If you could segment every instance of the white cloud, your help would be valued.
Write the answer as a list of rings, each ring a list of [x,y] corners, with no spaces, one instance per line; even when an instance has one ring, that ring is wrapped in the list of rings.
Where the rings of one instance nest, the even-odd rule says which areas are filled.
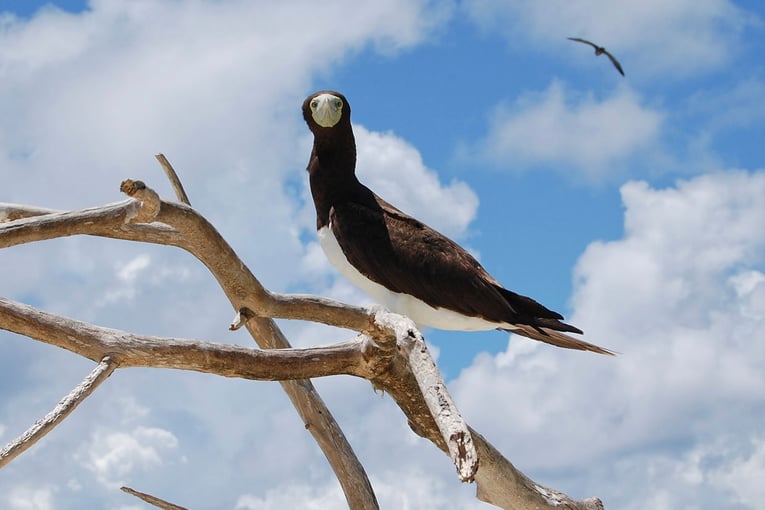
[[[688,112],[697,124],[702,124],[705,130],[715,132],[725,130],[750,128],[765,119],[765,83],[756,79],[744,79],[732,86],[727,86],[723,94],[710,90],[697,91],[688,98]],[[696,120],[697,117],[705,118],[705,122],[701,123]]]
[[[307,510],[341,509],[348,507],[342,492],[336,483],[327,487],[317,487],[309,485],[302,485],[276,488],[269,490],[263,498],[251,495],[241,495],[236,502],[236,510],[277,510],[285,508],[299,508]]]
[[[128,283],[134,282],[139,275],[146,269],[149,267],[151,260],[149,256],[145,254],[142,254],[130,260],[119,268],[117,274],[117,278],[122,281]]]
[[[311,2],[292,2],[266,7],[248,2],[198,2],[190,6],[143,1],[127,3],[103,0],[92,4],[91,10],[77,16],[49,9],[30,20],[6,24],[0,32],[0,105],[5,113],[0,120],[1,177],[16,182],[7,199],[24,202],[45,200],[49,205],[83,206],[95,197],[117,197],[118,182],[127,175],[149,175],[160,190],[166,190],[151,156],[160,150],[165,151],[182,175],[193,202],[208,203],[208,194],[229,192],[232,186],[247,186],[256,194],[258,186],[273,197],[280,190],[274,180],[283,176],[292,160],[294,127],[300,122],[299,106],[311,73],[331,70],[347,54],[371,44],[391,52],[420,42],[448,13],[448,8],[434,9],[427,3],[395,1],[381,2],[364,9],[353,9],[350,2],[332,2],[317,10]],[[342,16],[346,29],[338,32],[334,23]]]
[[[615,359],[553,349],[522,339],[512,339],[505,354],[479,356],[451,386],[468,420],[503,451],[513,452],[514,462],[522,468],[565,474],[566,469],[587,470],[601,483],[606,475],[598,465],[621,465],[619,479],[629,478],[634,491],[614,488],[611,505],[620,508],[676,508],[707,497],[722,497],[721,489],[708,488],[699,496],[689,496],[690,492],[653,490],[653,471],[667,472],[666,459],[693,455],[693,449],[728,437],[733,429],[744,443],[755,437],[736,468],[720,469],[732,478],[719,477],[714,463],[700,461],[673,477],[693,486],[699,478],[718,476],[726,490],[737,484],[747,505],[756,499],[749,482],[760,470],[759,436],[765,390],[765,344],[756,340],[765,337],[765,315],[761,309],[765,257],[765,172],[746,173],[733,171],[694,178],[667,189],[654,189],[642,182],[632,182],[621,187],[625,209],[625,238],[591,244],[577,263],[572,322],[584,328],[588,339],[623,353]],[[573,488],[581,491],[581,479]]]
[[[663,121],[662,113],[640,104],[639,98],[626,88],[619,89],[615,94],[601,101],[590,96],[576,97],[559,82],[553,82],[547,90],[539,94],[528,94],[520,98],[511,106],[500,105],[494,113],[486,138],[479,145],[479,153],[498,167],[522,170],[536,167],[551,168],[567,172],[571,169],[591,180],[622,174],[627,161],[656,143]]]
[[[372,476],[371,481],[381,508],[429,510],[487,509],[492,507],[478,501],[467,491],[455,494],[447,489],[447,482],[442,479],[434,478],[432,474],[415,467],[406,467],[393,471],[387,472],[380,476]],[[264,498],[248,494],[238,497],[236,510],[275,510],[287,508],[298,508],[308,510],[341,510],[347,508],[347,503],[337,482],[326,485],[314,485],[300,484],[275,488],[267,491]]]
[[[5,493],[5,501],[9,509],[14,510],[51,510],[55,508],[55,494],[57,490],[56,486],[44,485],[42,487],[33,488],[28,486],[22,487],[16,487]]]
[[[178,448],[178,440],[171,432],[163,429],[139,426],[129,433],[125,432],[112,432],[98,431],[77,455],[82,465],[93,473],[98,481],[104,485],[118,487],[137,470],[151,470],[163,464],[163,456],[170,450]]]
[[[606,46],[619,58],[629,78],[660,75],[664,80],[684,75],[708,71],[730,62],[736,50],[742,32],[747,23],[755,23],[754,15],[736,7],[730,0],[647,0],[630,0],[618,3],[589,0],[574,2],[559,0],[536,2],[532,0],[468,0],[463,4],[468,16],[484,28],[504,34],[517,48],[519,39],[532,43],[535,49],[559,53],[581,65],[610,67],[602,57],[597,62],[592,52],[566,40],[568,36],[582,37]],[[614,79],[621,78],[611,69],[607,70]]]
[[[357,165],[359,178],[380,196],[402,210],[451,237],[459,237],[465,234],[468,226],[474,219],[478,208],[478,197],[464,182],[454,180],[447,185],[440,184],[437,173],[426,167],[417,149],[393,133],[379,133],[368,130],[362,126],[354,125],[354,132],[357,143],[358,161]]]
[[[751,445],[751,450],[742,456],[736,458],[723,467],[712,473],[712,478],[714,482],[728,488],[735,496],[735,500],[749,508],[759,508],[765,500],[765,487],[762,482],[765,478],[765,439],[760,437],[752,440]]]

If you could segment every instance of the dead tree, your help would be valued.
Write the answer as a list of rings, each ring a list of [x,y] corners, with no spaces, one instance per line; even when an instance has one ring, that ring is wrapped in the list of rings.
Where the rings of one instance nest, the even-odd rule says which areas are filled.
[[[35,207],[0,203],[0,248],[74,235],[87,235],[174,246],[188,251],[209,269],[230,301],[236,314],[231,329],[245,327],[261,349],[184,339],[143,336],[107,328],[56,315],[0,297],[0,328],[71,351],[97,363],[95,368],[57,407],[0,451],[0,469],[49,432],[118,368],[137,366],[189,370],[245,379],[279,381],[294,405],[307,430],[313,435],[337,476],[351,510],[380,508],[363,467],[309,379],[342,374],[365,378],[396,401],[412,429],[449,455],[462,482],[476,482],[478,499],[508,510],[552,509],[603,509],[600,499],[575,500],[558,491],[537,484],[520,472],[477,432],[468,427],[457,410],[419,332],[409,319],[378,308],[361,308],[315,296],[279,294],[266,290],[212,225],[191,207],[167,160],[159,154],[158,159],[170,176],[181,203],[161,200],[155,192],[140,181],[124,180],[120,189],[132,198],[126,201],[82,210],[62,212]],[[317,348],[293,349],[272,319],[277,318],[312,321],[357,331],[355,340]],[[126,487],[128,492],[162,508],[181,508]]]

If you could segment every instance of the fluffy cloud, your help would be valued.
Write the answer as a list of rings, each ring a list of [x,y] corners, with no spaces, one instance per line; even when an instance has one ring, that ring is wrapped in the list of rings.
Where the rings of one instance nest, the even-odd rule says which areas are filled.
[[[17,487],[6,492],[2,498],[11,510],[51,510],[56,508],[55,501],[55,494],[57,491],[54,486],[47,485],[39,488],[21,487]]]
[[[737,502],[750,508],[757,508],[765,498],[765,488],[761,482],[765,477],[765,438],[761,437],[752,438],[749,451],[728,461],[721,467],[713,471],[710,476],[713,483],[720,485],[730,490]]]
[[[124,484],[124,480],[135,470],[149,470],[162,465],[162,457],[168,450],[177,448],[178,440],[171,432],[158,428],[139,427],[129,432],[110,432],[98,431],[78,455],[83,466],[92,472],[100,483],[113,487],[118,487]]]
[[[593,180],[620,173],[628,160],[656,142],[663,120],[662,114],[640,104],[640,100],[625,87],[601,102],[591,96],[577,97],[565,89],[563,84],[555,81],[544,93],[524,95],[511,106],[502,105],[496,109],[485,140],[479,144],[479,152],[498,167],[521,170],[536,167],[555,168],[561,171],[575,170],[586,178]]]
[[[675,508],[708,498],[724,501],[731,490],[747,508],[756,508],[757,491],[750,481],[762,470],[760,428],[765,390],[765,346],[756,340],[765,336],[765,277],[763,273],[765,238],[765,172],[730,172],[701,176],[665,189],[655,189],[643,182],[630,182],[621,188],[626,211],[624,239],[592,243],[577,262],[573,322],[583,327],[589,339],[623,353],[615,359],[550,349],[523,339],[512,339],[505,353],[479,356],[452,385],[468,421],[505,451],[513,451],[516,464],[550,475],[575,494],[592,485],[581,477],[567,480],[565,465],[580,472],[588,468],[594,480],[606,475],[599,465],[618,466],[618,480],[629,479],[634,490],[620,486],[598,490],[618,508]],[[727,448],[715,449],[718,442],[727,439],[742,452],[736,456]],[[698,495],[698,478],[717,481]],[[666,480],[685,483],[686,489],[668,486]],[[653,490],[661,478],[669,491]],[[724,452],[726,462],[710,462]],[[686,458],[682,466],[668,459]],[[696,455],[708,460],[690,464]]]
[[[519,38],[532,42],[535,48],[562,53],[592,66],[606,64],[595,61],[591,51],[587,51],[565,40],[566,36],[579,36],[604,45],[615,52],[624,65],[628,76],[645,76],[671,72],[673,77],[707,71],[729,62],[739,42],[741,33],[753,17],[727,0],[675,0],[668,2],[661,0],[631,0],[617,4],[595,0],[572,2],[561,0],[538,2],[531,0],[468,0],[463,4],[468,16],[486,29],[502,33],[516,45]]]
[[[358,177],[378,194],[408,214],[412,215],[447,235],[457,238],[464,235],[468,226],[474,219],[478,206],[478,197],[465,183],[456,180],[445,186],[441,184],[435,171],[426,168],[417,149],[392,133],[378,133],[370,131],[362,126],[356,125],[354,131],[358,147]]]
[[[385,473],[383,477],[373,475],[371,479],[381,508],[413,509],[426,510],[487,509],[491,506],[479,502],[470,494],[466,493],[455,495],[448,490],[448,481],[435,478],[429,473],[417,468],[405,468]],[[238,498],[236,510],[275,510],[289,508],[299,508],[307,510],[343,510],[348,506],[338,485],[314,486],[300,484],[293,486],[276,488],[268,491],[264,497],[245,495]]]

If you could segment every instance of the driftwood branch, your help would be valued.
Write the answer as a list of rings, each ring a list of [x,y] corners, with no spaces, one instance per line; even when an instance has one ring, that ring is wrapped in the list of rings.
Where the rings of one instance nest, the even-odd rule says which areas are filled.
[[[176,196],[181,203],[191,206],[190,201],[185,191],[181,181],[171,164],[164,155],[161,153],[155,156],[162,167],[172,186],[176,194]]]
[[[110,367],[172,368],[246,379],[276,381],[313,378],[334,375],[351,375],[367,378],[372,378],[377,366],[366,358],[374,357],[373,350],[380,348],[362,334],[353,341],[321,347],[301,349],[290,348],[266,350],[250,349],[236,345],[163,337],[146,336],[98,326],[42,311],[23,304],[0,297],[0,328],[61,348],[92,360],[105,359],[102,363]]]
[[[130,200],[105,206],[70,212],[48,212],[36,207],[29,208],[13,204],[0,204],[0,218],[16,219],[0,225],[0,249],[30,242],[74,235],[90,235],[181,247],[192,253],[208,267],[238,311],[241,307],[238,296],[246,286],[255,283],[255,291],[262,294],[265,290],[208,221],[184,204],[160,203],[156,194],[134,181],[126,181],[122,186],[147,201]],[[331,413],[309,380],[287,380],[280,383],[309,431],[317,442],[338,478],[351,509],[379,508],[376,497],[364,469]],[[258,316],[248,320],[246,326],[253,339],[264,349],[290,348],[289,343],[272,319]],[[149,221],[154,216],[168,223],[142,224],[133,221]],[[238,277],[246,272],[245,282]]]
[[[62,421],[86,398],[104,381],[111,375],[115,368],[115,364],[108,355],[104,355],[102,359],[86,378],[58,403],[56,407],[42,419],[37,421],[19,437],[0,450],[0,468],[28,449],[43,437]],[[0,297],[0,302],[4,301]]]
[[[166,510],[187,510],[186,508],[173,504],[154,496],[136,490],[126,486],[119,488],[126,493],[134,496],[156,507]]]
[[[280,351],[261,351],[204,342],[138,336],[57,317],[7,300],[0,300],[0,327],[68,349],[98,361],[108,352],[117,366],[163,366],[212,372],[231,377],[262,378],[273,380],[286,375],[300,380],[282,382],[307,427],[322,447],[342,485],[351,508],[378,508],[365,474],[349,447],[350,455],[335,440],[348,444],[331,416],[324,406],[307,378],[325,375],[347,374],[365,378],[391,396],[402,409],[415,433],[427,438],[452,457],[461,480],[476,480],[478,498],[503,508],[517,510],[548,508],[602,509],[599,499],[578,501],[529,480],[479,434],[467,428],[447,392],[421,336],[408,319],[376,309],[360,308],[317,297],[275,294],[265,289],[207,220],[186,205],[161,201],[154,192],[138,181],[124,181],[122,190],[137,199],[82,211],[46,213],[35,207],[24,217],[24,206],[0,206],[0,218],[17,218],[0,226],[0,248],[46,239],[72,235],[91,235],[177,246],[190,252],[210,270],[238,313],[236,325],[245,325],[262,348]],[[310,320],[354,330],[361,333],[354,341],[315,349],[292,349],[271,318]],[[303,395],[306,384],[311,390]]]

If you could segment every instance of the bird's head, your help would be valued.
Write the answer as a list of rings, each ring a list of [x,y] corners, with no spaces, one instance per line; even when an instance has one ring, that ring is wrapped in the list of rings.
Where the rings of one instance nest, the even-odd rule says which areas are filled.
[[[302,108],[304,118],[311,130],[315,132],[317,128],[332,128],[336,126],[344,119],[349,123],[350,115],[350,108],[345,97],[341,93],[333,91],[319,91],[308,96],[304,102]]]

